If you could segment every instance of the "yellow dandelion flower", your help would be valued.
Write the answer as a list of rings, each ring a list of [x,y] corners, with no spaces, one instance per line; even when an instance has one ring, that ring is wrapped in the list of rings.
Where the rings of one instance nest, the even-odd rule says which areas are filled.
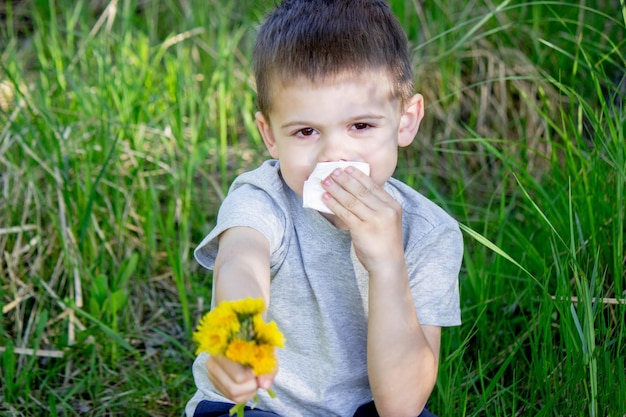
[[[259,345],[254,345],[253,358],[250,363],[250,366],[256,376],[269,374],[274,372],[277,367],[277,360],[274,353],[274,347],[269,345],[261,344]]]
[[[204,352],[214,355],[219,354],[223,354],[233,334],[239,331],[240,325],[237,315],[228,309],[218,307],[217,307],[202,317],[196,331],[193,335],[193,339],[198,345],[197,353]]]
[[[252,341],[247,341],[239,339],[235,339],[230,342],[224,354],[225,357],[237,363],[247,366],[251,364],[254,360],[255,343]]]
[[[260,298],[254,299],[249,297],[244,299],[226,302],[229,304],[230,309],[239,315],[253,315],[261,313],[265,310],[265,305],[264,300]]]
[[[214,327],[220,327],[228,330],[233,333],[239,332],[240,327],[240,323],[237,314],[229,308],[229,306],[223,303],[213,309],[210,313],[205,316],[208,322],[207,326]]]
[[[257,340],[261,343],[268,344],[272,346],[279,347],[284,347],[284,338],[278,327],[274,321],[267,323],[264,321],[261,315],[257,315],[253,317],[254,330]]]
[[[193,337],[198,345],[196,353],[207,352],[212,355],[223,354],[227,347],[231,337],[232,333],[227,329],[216,327],[209,327],[207,328],[199,327],[198,331],[194,332]]]

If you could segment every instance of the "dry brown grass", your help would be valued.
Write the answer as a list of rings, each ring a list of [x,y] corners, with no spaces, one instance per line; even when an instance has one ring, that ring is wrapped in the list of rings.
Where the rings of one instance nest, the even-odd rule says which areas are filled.
[[[472,48],[458,56],[458,64],[461,69],[461,77],[444,80],[443,73],[449,78],[448,70],[437,63],[417,66],[416,70],[417,90],[425,97],[426,116],[414,145],[405,151],[405,158],[413,163],[420,172],[435,179],[445,194],[454,194],[452,183],[462,170],[467,181],[464,188],[475,204],[488,199],[490,194],[499,189],[501,182],[502,163],[493,152],[484,146],[485,140],[519,168],[540,178],[548,168],[555,149],[555,139],[548,130],[547,117],[557,117],[556,108],[566,100],[553,86],[544,79],[530,60],[518,50],[506,48],[497,48],[485,42],[479,42]]]

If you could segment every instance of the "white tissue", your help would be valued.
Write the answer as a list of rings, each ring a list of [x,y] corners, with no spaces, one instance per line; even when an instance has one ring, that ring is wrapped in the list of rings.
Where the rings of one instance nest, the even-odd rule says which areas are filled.
[[[332,211],[326,206],[322,200],[322,196],[325,191],[321,185],[321,181],[330,175],[335,169],[339,168],[343,169],[349,166],[353,166],[369,176],[370,170],[369,164],[364,162],[348,161],[339,161],[335,162],[324,162],[318,163],[316,167],[304,183],[303,192],[303,207],[317,210],[321,212],[332,214]]]

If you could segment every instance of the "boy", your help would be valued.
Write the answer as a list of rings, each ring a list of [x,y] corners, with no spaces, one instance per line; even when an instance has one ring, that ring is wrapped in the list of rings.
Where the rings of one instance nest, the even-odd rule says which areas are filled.
[[[441,326],[460,325],[458,277],[462,253],[462,237],[457,223],[425,197],[391,177],[397,165],[397,148],[412,143],[423,115],[423,98],[414,92],[406,35],[384,0],[285,0],[268,18],[259,31],[253,58],[258,98],[257,124],[272,160],[236,179],[220,209],[217,225],[196,249],[196,259],[214,273],[213,302],[249,297],[265,299],[268,319],[275,320],[285,337],[285,348],[278,351],[279,372],[256,378],[251,371],[224,358],[200,354],[193,365],[198,392],[187,405],[187,416],[226,416],[233,402],[248,402],[260,388],[258,408],[245,415],[296,417],[432,415],[424,408],[437,378]],[[319,162],[364,161],[371,167],[369,176],[352,166],[335,170],[321,181],[324,192],[322,200],[332,214],[302,207],[303,184]],[[271,400],[264,390],[273,388],[277,397]]]

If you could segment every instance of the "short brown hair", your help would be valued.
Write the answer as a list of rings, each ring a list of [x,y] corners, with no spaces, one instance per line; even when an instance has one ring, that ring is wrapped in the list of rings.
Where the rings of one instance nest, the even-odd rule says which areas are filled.
[[[271,107],[271,84],[276,81],[289,82],[301,77],[316,81],[348,72],[358,73],[366,69],[387,70],[393,84],[393,96],[405,103],[413,93],[413,76],[406,34],[385,0],[284,0],[267,18],[259,30],[253,54],[253,65],[257,88],[257,103],[260,111],[268,118]]]

